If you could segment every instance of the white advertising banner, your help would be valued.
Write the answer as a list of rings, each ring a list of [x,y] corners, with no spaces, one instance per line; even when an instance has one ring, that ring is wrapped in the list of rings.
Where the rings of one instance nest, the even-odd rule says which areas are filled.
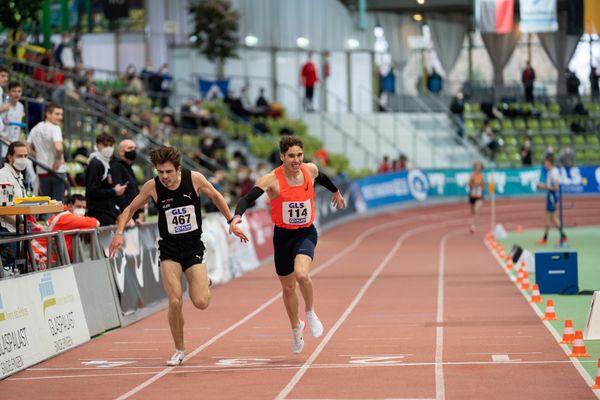
[[[0,281],[0,379],[17,371],[83,343],[90,339],[85,317],[73,270],[71,266],[23,276],[17,278]]]
[[[558,31],[557,10],[557,0],[520,0],[520,21],[519,28],[522,33],[553,32]]]

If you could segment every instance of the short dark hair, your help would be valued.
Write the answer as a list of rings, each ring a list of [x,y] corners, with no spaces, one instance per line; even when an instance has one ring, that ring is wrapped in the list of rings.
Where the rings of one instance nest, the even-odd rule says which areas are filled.
[[[3,72],[10,73],[10,71],[7,66],[3,65],[0,65],[0,73]]]
[[[27,148],[26,144],[20,141],[14,141],[9,144],[7,152],[4,161],[6,162],[4,163],[9,163],[8,156],[14,156],[16,147],[23,147]]]
[[[109,145],[111,145],[115,143],[115,138],[111,135],[107,133],[100,133],[96,138],[96,144]]]
[[[64,108],[60,105],[56,103],[50,103],[47,107],[45,111],[45,114],[49,114],[53,112],[56,109],[62,109]]]
[[[171,162],[177,170],[181,163],[181,154],[178,149],[170,146],[162,146],[153,150],[149,153],[150,159],[152,163],[155,167],[160,164],[163,164],[167,162]]]
[[[73,194],[69,197],[68,202],[68,204],[74,205],[76,201],[85,201],[85,196],[84,196],[80,194]]]
[[[11,81],[8,85],[8,91],[9,91],[16,87],[22,87],[20,83],[16,81]]]
[[[554,156],[552,154],[548,154],[544,159],[544,161],[548,161],[550,164],[554,165]]]
[[[281,154],[285,154],[289,148],[293,147],[294,146],[298,146],[303,149],[303,145],[304,145],[303,141],[299,137],[291,135],[287,135],[282,137],[281,137],[279,146]]]

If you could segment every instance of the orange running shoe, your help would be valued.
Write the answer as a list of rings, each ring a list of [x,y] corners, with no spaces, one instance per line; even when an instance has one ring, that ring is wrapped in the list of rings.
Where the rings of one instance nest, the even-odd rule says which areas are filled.
[[[547,239],[542,239],[544,238],[537,240],[536,243],[538,245],[546,245],[547,243]]]

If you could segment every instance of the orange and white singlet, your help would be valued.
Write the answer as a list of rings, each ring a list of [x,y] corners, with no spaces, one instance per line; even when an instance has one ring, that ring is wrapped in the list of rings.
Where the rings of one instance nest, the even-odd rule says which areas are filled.
[[[280,228],[291,229],[295,229],[308,227],[313,224],[315,216],[314,201],[315,193],[314,188],[310,174],[306,166],[302,164],[300,169],[304,177],[304,184],[297,186],[290,186],[285,178],[282,165],[274,170],[278,180],[280,189],[280,194],[271,200],[271,215],[273,223]]]

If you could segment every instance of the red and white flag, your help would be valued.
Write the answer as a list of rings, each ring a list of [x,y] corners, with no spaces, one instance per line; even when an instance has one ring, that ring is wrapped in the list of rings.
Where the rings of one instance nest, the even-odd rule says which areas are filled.
[[[476,5],[475,9],[476,15],[476,19],[478,28],[481,33],[498,33],[500,34],[512,32],[513,28],[514,12],[514,0],[476,0]]]

